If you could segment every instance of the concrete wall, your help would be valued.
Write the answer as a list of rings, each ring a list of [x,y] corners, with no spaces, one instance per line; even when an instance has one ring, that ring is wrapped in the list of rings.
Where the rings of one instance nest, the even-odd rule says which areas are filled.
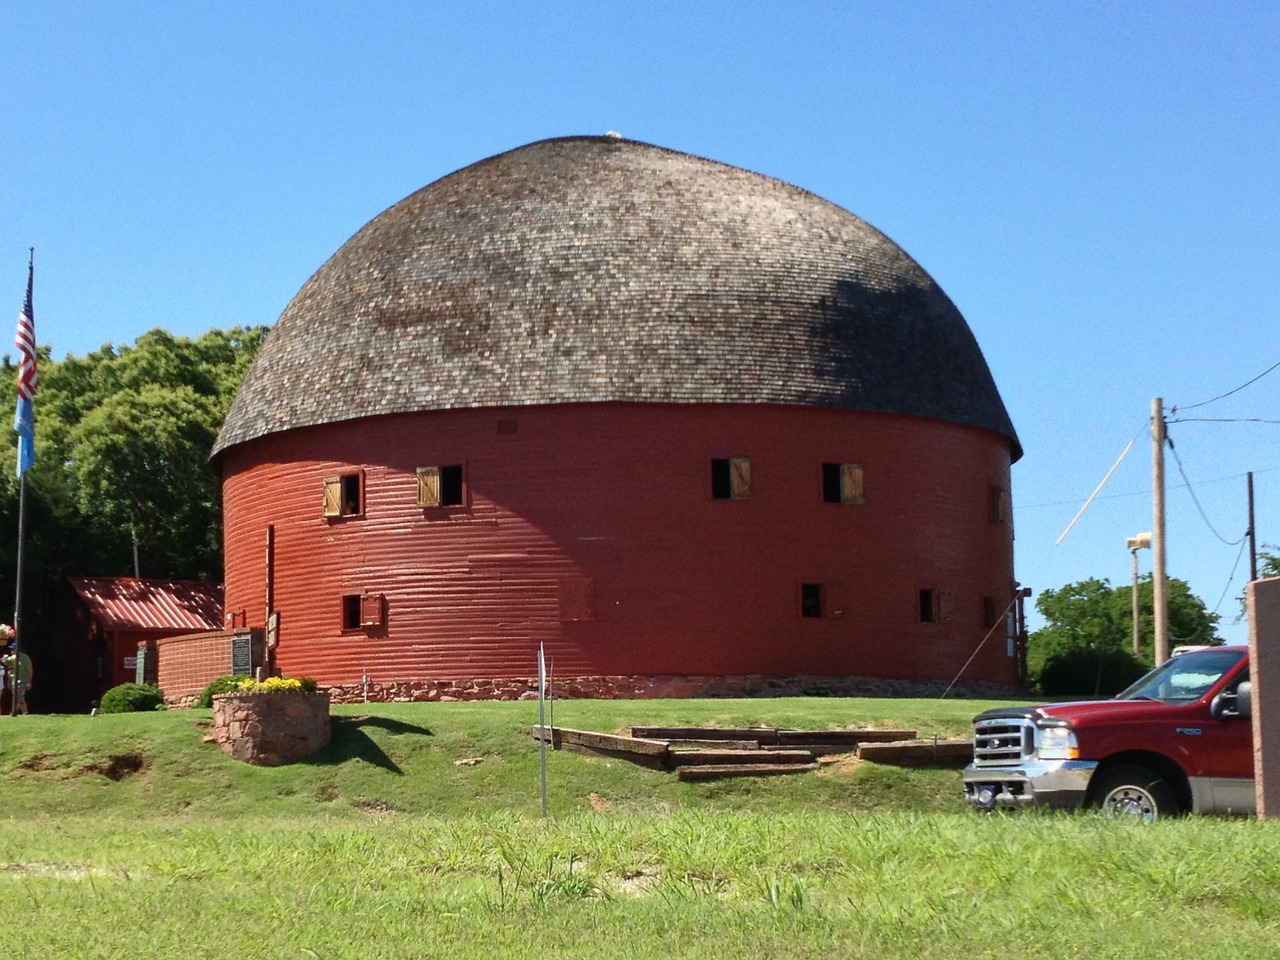
[[[1257,810],[1259,818],[1280,817],[1280,578],[1253,581],[1245,588],[1249,612],[1251,671],[1253,699],[1254,754]]]

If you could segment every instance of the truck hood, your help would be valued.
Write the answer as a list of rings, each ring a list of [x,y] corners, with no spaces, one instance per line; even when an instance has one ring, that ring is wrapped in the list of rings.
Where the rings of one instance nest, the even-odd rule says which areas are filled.
[[[1037,708],[1042,715],[1063,719],[1075,724],[1088,723],[1092,721],[1100,721],[1124,723],[1138,720],[1154,714],[1167,713],[1170,709],[1170,705],[1158,700],[1141,699],[1137,700],[1116,700],[1084,701],[1048,704]]]
[[[1171,706],[1157,700],[1117,700],[1113,699],[1056,703],[1035,706],[994,708],[979,715],[975,720],[1004,719],[1016,718],[1033,720],[1038,716],[1051,717],[1069,721],[1074,724],[1099,720],[1110,722],[1125,722],[1139,719],[1169,710]]]

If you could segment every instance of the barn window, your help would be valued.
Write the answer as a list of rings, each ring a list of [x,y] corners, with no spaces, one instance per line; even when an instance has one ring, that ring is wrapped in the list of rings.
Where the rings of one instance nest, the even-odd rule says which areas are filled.
[[[919,618],[921,622],[935,623],[940,621],[938,590],[930,588],[919,589]]]
[[[459,465],[421,467],[417,469],[418,491],[418,506],[423,508],[461,506],[464,502],[463,467]]]
[[[863,468],[859,463],[822,463],[823,481],[823,498],[826,503],[860,504],[865,503],[863,484]]]
[[[823,614],[823,589],[821,583],[802,583],[801,588],[801,616],[807,618],[821,618]]]
[[[1000,619],[1000,613],[997,598],[985,594],[982,598],[982,627],[989,629],[997,625]]]
[[[594,619],[594,589],[593,580],[589,578],[562,578],[558,582],[559,617],[561,621],[586,621]]]
[[[385,615],[385,597],[381,594],[349,594],[342,597],[342,630],[348,631],[371,627],[378,627],[384,625]]]
[[[1009,511],[1008,492],[1004,487],[994,485],[990,488],[989,509],[989,519],[992,524],[1003,524],[1008,522]]]
[[[712,495],[713,499],[748,499],[751,495],[751,460],[746,457],[734,457],[736,458],[711,459]]]
[[[357,473],[324,478],[324,502],[323,513],[324,517],[356,516],[362,514],[361,491],[361,475]]]

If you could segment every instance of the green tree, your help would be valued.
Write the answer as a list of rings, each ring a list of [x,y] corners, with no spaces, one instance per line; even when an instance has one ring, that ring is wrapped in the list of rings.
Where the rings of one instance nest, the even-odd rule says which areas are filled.
[[[93,693],[68,686],[84,673],[83,653],[55,623],[66,603],[68,575],[132,575],[135,535],[141,576],[157,579],[222,579],[220,500],[217,477],[207,468],[207,459],[222,420],[268,328],[253,327],[210,332],[193,339],[154,329],[129,346],[106,345],[86,356],[52,360],[47,346],[40,349],[40,388],[35,399],[37,462],[27,473],[23,605],[23,638],[44,676],[65,678],[63,683],[43,685],[44,708],[81,709]],[[16,437],[9,431],[9,467],[0,471],[0,579],[15,583],[19,488],[15,475]],[[5,355],[0,376],[16,381],[14,362]]]
[[[1276,548],[1268,543],[1258,553],[1258,571],[1260,578],[1276,577],[1280,575],[1280,554],[1273,552]]]
[[[1092,578],[1041,593],[1035,604],[1047,623],[1029,637],[1028,665],[1032,678],[1046,694],[1078,694],[1099,695],[1117,692],[1153,663],[1153,588],[1150,574],[1139,582],[1139,655],[1133,654],[1132,585],[1112,587],[1109,581]],[[1191,592],[1186,582],[1172,577],[1168,582],[1169,631],[1172,644],[1208,644],[1222,642],[1215,632],[1220,615],[1207,611],[1203,602]]]
[[[69,572],[111,575],[132,574],[135,542],[142,576],[191,579],[221,579],[220,497],[216,478],[207,468],[207,458],[229,405],[268,328],[254,327],[209,332],[193,340],[156,329],[140,336],[133,346],[106,345],[85,357],[44,362],[37,402],[37,464],[30,474],[29,487],[57,519],[61,535],[72,536],[78,556],[64,556]]]

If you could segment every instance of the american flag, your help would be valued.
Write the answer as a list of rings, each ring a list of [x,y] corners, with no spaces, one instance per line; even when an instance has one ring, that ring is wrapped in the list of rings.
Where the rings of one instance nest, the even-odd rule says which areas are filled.
[[[38,375],[32,298],[33,290],[33,263],[29,267],[28,282],[24,304],[18,319],[15,344],[19,352],[17,391],[18,398],[14,424],[14,428],[19,437],[17,474],[20,479],[35,460],[34,433],[34,408],[33,401],[38,385]]]

